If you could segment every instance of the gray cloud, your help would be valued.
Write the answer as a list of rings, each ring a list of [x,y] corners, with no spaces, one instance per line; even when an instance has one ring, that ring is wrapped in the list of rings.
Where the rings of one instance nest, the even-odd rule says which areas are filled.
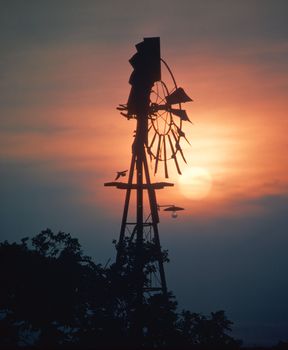
[[[153,1],[137,2],[130,0],[97,2],[90,0],[83,1],[73,0],[65,1],[50,1],[41,4],[35,1],[24,2],[14,1],[3,1],[1,9],[1,33],[0,40],[9,47],[24,47],[28,44],[42,45],[50,41],[85,41],[111,43],[123,43],[135,39],[135,35],[140,35],[139,39],[146,33],[142,32],[150,26],[155,30],[155,34],[166,36],[171,42],[184,42],[187,46],[187,41],[214,40],[235,46],[241,41],[260,40],[286,40],[288,33],[286,22],[287,2],[283,0],[278,0],[276,3],[268,0],[254,0],[247,2],[221,0],[216,2],[212,0],[200,1],[196,0],[192,1],[184,0],[176,1]]]

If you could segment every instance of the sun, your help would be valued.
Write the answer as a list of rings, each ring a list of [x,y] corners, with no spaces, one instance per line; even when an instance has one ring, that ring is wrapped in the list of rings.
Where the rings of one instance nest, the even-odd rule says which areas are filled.
[[[200,200],[207,197],[212,187],[212,178],[210,173],[206,169],[199,167],[192,167],[183,172],[182,176],[179,177],[179,185],[181,193],[186,197],[190,199],[196,200]]]

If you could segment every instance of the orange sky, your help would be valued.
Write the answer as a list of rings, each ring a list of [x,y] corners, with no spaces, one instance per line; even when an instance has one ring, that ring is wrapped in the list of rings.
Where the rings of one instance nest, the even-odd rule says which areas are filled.
[[[183,148],[188,161],[188,167],[200,167],[206,169],[211,175],[213,183],[212,189],[207,198],[196,202],[187,199],[179,192],[178,177],[174,169],[174,164],[170,164],[171,181],[176,184],[173,190],[168,189],[159,193],[159,201],[172,201],[187,208],[185,215],[190,215],[192,211],[213,214],[231,207],[231,202],[244,198],[287,192],[287,157],[285,153],[287,146],[286,132],[288,124],[286,116],[288,102],[283,90],[288,76],[280,71],[269,71],[266,66],[250,59],[249,53],[233,52],[233,58],[220,53],[212,56],[209,52],[209,47],[203,47],[195,53],[192,46],[181,56],[177,55],[164,40],[162,47],[162,55],[170,64],[179,85],[183,86],[195,102],[185,105],[193,125],[186,123],[184,129],[193,147],[183,143]],[[123,194],[103,188],[101,184],[112,179],[116,170],[127,168],[130,162],[132,137],[135,121],[128,121],[119,114],[115,108],[117,104],[126,102],[130,87],[127,82],[131,69],[127,61],[134,48],[121,48],[116,66],[114,62],[110,50],[104,47],[96,50],[81,44],[79,47],[58,48],[58,53],[41,50],[35,51],[41,72],[41,82],[45,82],[40,95],[47,93],[46,106],[37,105],[37,92],[34,106],[14,110],[14,118],[21,114],[23,126],[17,117],[14,130],[1,131],[1,155],[10,159],[46,159],[52,162],[56,172],[68,171],[75,175],[68,179],[76,186],[83,188],[83,201],[97,202],[98,198],[93,195],[94,188],[101,196],[101,205],[110,205],[110,199],[114,198],[116,208],[122,202]],[[31,72],[28,68],[25,72],[13,71],[14,79],[20,75],[23,82]],[[40,78],[35,71],[30,84],[34,86]],[[251,55],[260,54],[264,48],[258,47],[252,49]],[[276,47],[272,50],[281,52],[288,47]],[[42,132],[41,128],[51,128],[51,132]],[[76,174],[85,173],[86,181]],[[49,68],[43,70],[46,62]],[[161,180],[160,175],[154,180]],[[24,93],[29,94],[29,88]],[[184,171],[186,165],[181,165]]]

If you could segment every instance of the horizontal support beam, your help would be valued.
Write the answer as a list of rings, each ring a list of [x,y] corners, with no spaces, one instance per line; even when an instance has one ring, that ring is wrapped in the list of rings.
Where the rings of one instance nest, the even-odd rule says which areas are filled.
[[[154,224],[150,222],[148,223],[144,222],[146,223],[143,223],[143,227],[148,227],[153,225]],[[131,225],[136,226],[137,224],[137,222],[126,222],[126,225],[130,225],[133,226]]]
[[[109,187],[115,187],[119,189],[137,189],[141,186],[137,186],[137,184],[131,184],[119,182],[107,182],[109,183],[104,183],[104,186]],[[173,183],[163,182],[159,182],[157,183],[152,183],[150,186],[146,184],[144,184],[140,187],[143,189],[153,188],[154,189],[162,189],[165,187],[171,187],[175,185]]]
[[[151,287],[145,288],[144,286],[143,291],[146,292],[153,292],[160,291],[164,290],[160,287],[153,287],[155,288]]]

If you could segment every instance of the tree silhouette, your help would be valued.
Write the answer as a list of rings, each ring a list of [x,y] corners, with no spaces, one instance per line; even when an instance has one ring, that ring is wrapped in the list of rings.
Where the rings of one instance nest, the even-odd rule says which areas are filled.
[[[179,319],[178,324],[179,329],[182,336],[181,339],[184,345],[192,344],[212,347],[216,347],[225,346],[230,348],[233,347],[237,347],[241,345],[240,341],[234,339],[226,333],[231,331],[231,327],[233,323],[226,318],[225,312],[221,310],[214,313],[212,311],[210,317],[205,316],[197,313],[192,313],[189,311],[183,311]]]
[[[1,276],[0,293],[0,347],[9,346],[31,345],[52,348],[63,346],[87,348],[125,348],[135,348],[135,344],[140,344],[133,336],[132,328],[135,306],[135,291],[132,264],[129,260],[134,258],[132,251],[124,269],[120,272],[115,269],[115,265],[105,268],[94,263],[91,258],[84,255],[78,240],[63,232],[55,234],[48,228],[31,239],[25,238],[19,243],[0,242],[0,272]],[[146,297],[142,307],[142,319],[144,331],[143,348],[161,348],[202,345],[238,345],[233,339],[226,334],[232,324],[226,317],[223,311],[212,313],[210,318],[186,311],[179,316],[176,311],[177,303],[171,292],[166,299],[161,293]],[[153,247],[147,247],[147,267],[150,259],[153,263]],[[168,259],[167,252],[163,252],[163,258]]]
[[[84,321],[89,313],[97,314],[97,319],[100,320],[104,317],[103,312],[103,306],[107,300],[109,287],[102,267],[93,263],[90,258],[83,255],[78,240],[73,238],[68,234],[61,232],[54,234],[48,229],[42,232],[32,239],[31,248],[27,245],[28,239],[23,239],[20,244],[4,242],[0,246],[0,261],[2,281],[0,291],[0,309],[5,316],[3,322],[10,325],[11,332],[17,330],[20,342],[25,340],[27,334],[34,333],[36,342],[40,344],[49,342],[54,343],[64,343],[71,340],[72,334],[74,339],[78,329],[83,327]],[[8,343],[11,337],[3,337],[1,342]]]

